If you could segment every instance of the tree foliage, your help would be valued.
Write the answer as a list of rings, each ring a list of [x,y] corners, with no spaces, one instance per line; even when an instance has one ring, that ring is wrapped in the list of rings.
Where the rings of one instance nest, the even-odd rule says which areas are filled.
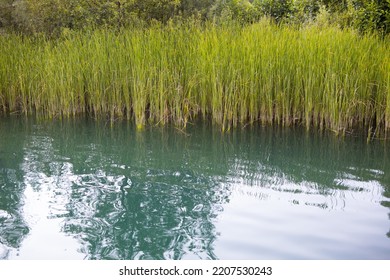
[[[234,20],[244,24],[257,21],[264,17],[270,18],[277,23],[283,23],[304,24],[314,22],[319,18],[324,19],[323,14],[331,15],[327,18],[329,23],[344,27],[352,27],[364,32],[378,31],[384,34],[390,33],[390,0],[275,0],[69,0],[65,1],[59,0],[0,0],[0,28],[7,28],[28,33],[40,33],[55,34],[67,29],[79,29],[101,27],[119,28],[136,24],[146,24],[157,21],[165,23],[174,18],[184,19],[190,17],[195,17],[202,20],[211,20],[222,22],[229,20]]]

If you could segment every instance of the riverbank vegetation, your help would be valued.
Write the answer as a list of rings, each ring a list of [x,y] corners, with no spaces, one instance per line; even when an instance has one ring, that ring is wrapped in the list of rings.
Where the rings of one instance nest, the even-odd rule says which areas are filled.
[[[113,28],[144,26],[154,22],[166,23],[171,20],[185,20],[189,18],[195,18],[202,21],[224,22],[232,19],[243,24],[254,23],[265,17],[272,18],[273,22],[296,25],[308,24],[320,20],[342,28],[351,27],[362,32],[370,32],[374,31],[384,34],[390,33],[390,0],[92,0],[69,0],[65,1],[53,0],[0,0],[0,28],[10,29],[29,34],[42,33],[57,36],[68,29],[85,29],[106,27]]]
[[[385,137],[390,128],[390,56],[387,9],[378,8],[381,1],[360,1],[375,6],[376,16],[363,22],[351,12],[359,10],[351,5],[359,1],[340,1],[346,4],[347,11],[328,1],[111,1],[65,1],[42,0],[38,1],[7,1],[14,4],[7,7],[17,14],[24,4],[24,17],[18,17],[19,22],[9,13],[4,25],[8,31],[0,35],[0,109],[3,114],[36,114],[47,117],[69,117],[86,114],[99,118],[106,117],[112,120],[123,118],[135,121],[139,129],[148,123],[163,124],[170,122],[182,127],[196,118],[211,119],[224,130],[240,125],[257,124],[303,125],[309,128],[329,129],[342,134],[364,129],[370,137]],[[323,5],[310,7],[318,2]],[[33,24],[27,25],[24,20]]]

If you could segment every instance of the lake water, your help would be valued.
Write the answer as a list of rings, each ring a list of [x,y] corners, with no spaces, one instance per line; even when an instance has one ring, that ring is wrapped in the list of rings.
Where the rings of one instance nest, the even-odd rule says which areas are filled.
[[[184,132],[174,127],[149,127],[138,133],[131,124],[119,122],[113,124],[91,120],[49,121],[3,117],[0,122],[0,259],[255,259],[390,259],[390,143],[375,141],[367,144],[364,137],[337,138],[332,134],[310,132],[299,129],[249,127],[222,134],[217,127],[202,123],[190,126]]]

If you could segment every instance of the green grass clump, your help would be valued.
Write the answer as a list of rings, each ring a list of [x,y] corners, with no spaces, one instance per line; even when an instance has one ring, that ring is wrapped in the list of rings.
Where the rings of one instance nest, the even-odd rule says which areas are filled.
[[[36,114],[48,117],[68,117],[84,114],[112,119],[125,118],[135,121],[139,129],[148,123],[163,124],[170,122],[183,127],[195,117],[210,118],[224,130],[240,125],[247,125],[253,123],[291,125],[303,125],[309,128],[329,129],[342,134],[359,129],[366,131],[370,137],[384,136],[390,128],[390,57],[389,38],[379,38],[374,35],[360,35],[351,30],[343,30],[333,27],[306,26],[300,29],[287,26],[277,26],[265,21],[248,26],[224,25],[219,26],[209,23],[202,26],[192,23],[176,25],[156,26],[144,29],[114,31],[104,30],[72,32],[56,40],[15,35],[0,35],[0,110],[4,113]]]

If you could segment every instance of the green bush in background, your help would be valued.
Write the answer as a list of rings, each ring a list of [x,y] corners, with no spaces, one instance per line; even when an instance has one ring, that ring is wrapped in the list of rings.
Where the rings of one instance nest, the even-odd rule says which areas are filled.
[[[362,32],[378,32],[386,36],[390,31],[390,0],[322,0],[318,1],[312,0],[179,0],[70,0],[66,1],[56,0],[0,0],[0,30],[10,30],[30,34],[43,33],[51,35],[57,35],[68,29],[78,30],[103,27],[116,28],[142,26],[155,22],[166,23],[171,20],[184,20],[188,18],[194,18],[204,21],[212,20],[220,23],[233,20],[244,24],[257,22],[264,17],[270,18],[277,23],[300,25],[309,23],[313,23],[319,19],[323,24],[326,18],[327,23],[344,28],[354,28]]]

